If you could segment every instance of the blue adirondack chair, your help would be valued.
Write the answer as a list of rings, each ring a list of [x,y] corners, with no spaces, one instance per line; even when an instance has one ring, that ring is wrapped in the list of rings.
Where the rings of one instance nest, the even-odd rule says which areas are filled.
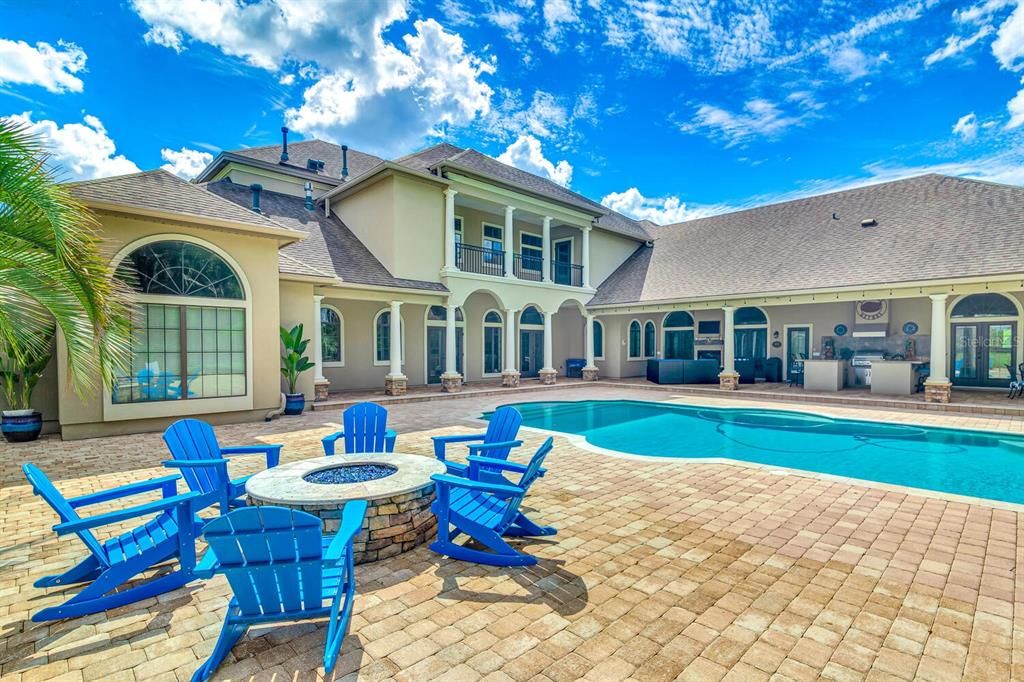
[[[438,519],[438,539],[429,546],[433,551],[456,559],[497,566],[523,566],[536,564],[537,558],[519,552],[510,546],[502,536],[554,535],[554,528],[540,528],[527,519],[520,511],[520,506],[531,485],[541,474],[543,462],[553,446],[553,439],[549,437],[541,446],[526,466],[510,461],[471,456],[469,460],[469,478],[443,474],[431,476],[436,485],[437,497],[431,508]],[[516,485],[477,480],[478,470],[481,466],[509,471],[520,472],[522,476]],[[463,533],[487,547],[490,551],[475,549],[452,542]]]
[[[343,438],[346,454],[393,452],[397,435],[395,431],[387,428],[388,409],[375,403],[369,402],[362,402],[351,406],[343,412],[343,430],[323,438],[322,443],[325,454],[329,456],[335,454],[336,441]]]
[[[208,523],[203,534],[209,548],[195,574],[206,579],[217,573],[225,574],[233,592],[221,632],[211,656],[192,676],[193,682],[208,680],[233,647],[252,624],[296,621],[325,617],[329,618],[323,661],[328,675],[333,669],[349,624],[355,591],[352,538],[361,528],[367,507],[363,499],[345,503],[338,533],[334,537],[321,535],[321,519],[308,513],[279,507],[261,506],[235,510]]]
[[[244,488],[249,476],[231,479],[228,473],[228,456],[256,454],[265,454],[267,468],[275,467],[279,462],[282,444],[221,447],[218,443],[213,428],[206,422],[195,419],[183,419],[175,422],[164,431],[163,438],[173,458],[163,462],[164,466],[180,470],[190,490],[203,494],[216,494],[222,513],[226,513],[233,507],[244,506]]]
[[[522,441],[516,439],[523,418],[518,410],[510,406],[504,406],[497,409],[492,415],[485,432],[481,434],[438,436],[432,437],[435,457],[446,465],[448,473],[463,476],[467,474],[469,465],[447,460],[447,445],[468,443],[469,456],[483,456],[493,459],[506,460],[512,448],[522,446]]]
[[[66,499],[38,467],[28,462],[22,469],[35,494],[43,498],[58,515],[61,522],[53,527],[59,536],[76,533],[91,554],[62,574],[43,577],[33,584],[41,588],[83,583],[90,583],[61,605],[43,609],[31,617],[36,622],[75,617],[104,611],[176,589],[193,579],[196,563],[195,538],[203,526],[194,513],[204,504],[200,494],[193,492],[178,495],[176,488],[177,474]],[[156,490],[162,491],[163,499],[84,518],[76,512],[79,508]],[[148,515],[152,517],[142,525],[101,542],[92,531],[97,528]],[[146,570],[174,558],[178,559],[178,568],[170,573],[125,589],[126,583]]]

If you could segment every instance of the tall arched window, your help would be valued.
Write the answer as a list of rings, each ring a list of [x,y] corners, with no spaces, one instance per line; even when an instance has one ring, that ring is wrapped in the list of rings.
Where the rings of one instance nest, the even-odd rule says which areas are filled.
[[[603,323],[596,319],[593,319],[593,339],[595,360],[605,360],[604,349],[604,328]]]
[[[247,370],[247,312],[243,282],[231,265],[212,249],[188,239],[154,239],[129,252],[117,266],[118,277],[135,291],[138,304],[133,312],[130,367],[115,377],[111,392],[111,404],[120,404],[247,396],[248,391]]]
[[[641,359],[641,351],[642,353],[641,343],[642,335],[640,322],[637,320],[630,321],[628,332],[628,359],[634,360]]]
[[[503,354],[503,318],[500,312],[493,310],[488,310],[483,317],[483,373],[484,377],[493,376],[500,376],[502,370]]]
[[[734,319],[735,357],[739,359],[754,359],[767,357],[767,333],[768,322],[765,313],[759,308],[750,306],[737,309],[734,313]]]
[[[340,311],[336,308],[326,304],[321,304],[321,337],[322,359],[325,366],[344,366],[344,319]]]
[[[424,346],[426,376],[425,380],[427,384],[440,383],[447,366],[447,323],[448,311],[445,306],[434,305],[427,308],[425,320]],[[458,306],[455,310],[455,371],[464,375],[465,322],[462,308]]]
[[[647,320],[644,325],[643,343],[644,357],[647,358],[653,358],[656,354],[656,328],[654,322],[650,320]]]
[[[694,320],[690,313],[683,311],[675,311],[666,315],[663,321],[663,359],[694,359]]]
[[[374,337],[374,365],[388,365],[390,361],[390,342],[392,327],[390,309],[386,307],[376,314],[373,325]],[[405,345],[406,338],[404,317],[400,320],[401,332],[401,363],[405,364],[406,354]]]
[[[543,316],[535,306],[526,306],[520,316],[520,324],[525,325],[543,325],[544,321]]]

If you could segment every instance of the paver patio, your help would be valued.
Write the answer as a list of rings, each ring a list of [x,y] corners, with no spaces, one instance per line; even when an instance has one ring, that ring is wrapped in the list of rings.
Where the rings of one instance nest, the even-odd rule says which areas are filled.
[[[557,526],[558,536],[523,543],[541,562],[530,569],[498,569],[446,560],[422,547],[407,554],[357,568],[360,596],[334,678],[421,680],[605,680],[929,679],[1024,680],[1024,570],[1024,518],[1014,509],[739,465],[616,458],[578,448],[559,437],[546,475],[526,500],[536,519]],[[49,624],[32,624],[29,614],[61,598],[30,586],[36,578],[71,564],[83,551],[75,538],[56,539],[52,512],[28,490],[18,467],[33,460],[69,495],[167,473],[158,463],[167,457],[159,433],[64,443],[51,437],[23,447],[0,446],[0,675],[5,680],[186,680],[212,649],[230,592],[221,577],[104,614]],[[310,624],[254,631],[236,647],[216,679],[319,679],[325,627]],[[391,424],[399,431],[398,450],[430,455],[430,435],[467,430],[467,418],[501,402],[500,395],[391,405]],[[223,443],[284,442],[283,461],[320,455],[319,438],[336,428],[339,414],[318,412],[296,418],[218,428]],[[915,412],[885,413],[853,408],[802,404],[795,409],[935,424],[1022,431],[1022,420]],[[671,393],[597,386],[544,392],[544,399],[627,398],[670,399]],[[530,432],[520,461],[542,437]],[[727,399],[689,398],[690,402],[729,404]]]

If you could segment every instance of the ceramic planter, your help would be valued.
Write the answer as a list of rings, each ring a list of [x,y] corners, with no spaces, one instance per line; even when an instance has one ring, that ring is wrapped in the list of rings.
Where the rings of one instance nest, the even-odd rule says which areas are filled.
[[[305,403],[305,397],[303,393],[297,393],[293,394],[286,394],[286,402],[284,412],[285,415],[300,415],[304,411]]]
[[[6,441],[12,443],[36,441],[42,429],[42,414],[33,410],[4,410],[2,414],[2,422],[0,422],[0,428]]]

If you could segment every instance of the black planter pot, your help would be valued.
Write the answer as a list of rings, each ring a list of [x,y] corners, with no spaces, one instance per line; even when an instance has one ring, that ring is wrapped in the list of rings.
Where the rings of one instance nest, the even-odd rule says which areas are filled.
[[[4,410],[2,416],[2,422],[0,422],[0,428],[6,441],[12,443],[29,442],[37,439],[42,429],[42,413],[30,410]]]
[[[285,415],[300,415],[304,411],[305,403],[305,397],[303,393],[297,393],[293,394],[286,394],[286,400],[284,412]]]

